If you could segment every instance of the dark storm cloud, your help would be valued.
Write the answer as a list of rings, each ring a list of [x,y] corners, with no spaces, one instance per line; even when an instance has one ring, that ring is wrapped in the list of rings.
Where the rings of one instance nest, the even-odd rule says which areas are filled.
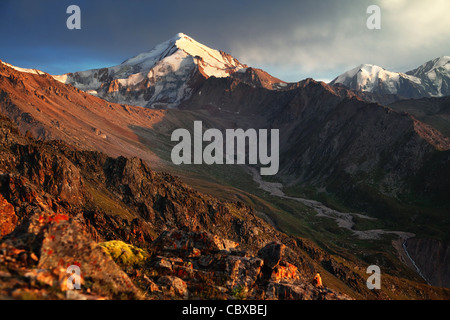
[[[308,77],[330,80],[333,76],[361,63],[374,63],[402,72],[435,57],[450,54],[450,21],[446,16],[450,9],[450,0],[425,1],[419,0],[408,1],[402,0],[283,1],[251,0],[229,1],[210,1],[78,0],[0,0],[0,59],[21,67],[36,68],[55,74],[113,65],[144,51],[180,32],[185,33],[208,46],[228,52],[246,64],[262,68],[285,80],[296,81]],[[82,11],[82,30],[68,30],[66,26],[66,8],[73,3],[79,5]],[[371,4],[378,4],[382,9],[382,29],[373,31],[365,27],[367,17],[366,8]]]

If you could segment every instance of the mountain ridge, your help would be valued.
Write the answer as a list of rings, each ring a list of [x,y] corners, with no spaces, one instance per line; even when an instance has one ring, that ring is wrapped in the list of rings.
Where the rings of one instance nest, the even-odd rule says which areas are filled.
[[[82,291],[72,299],[145,299],[162,299],[181,298],[212,299],[231,299],[238,288],[245,289],[240,296],[258,299],[349,299],[350,297],[331,288],[315,288],[308,282],[314,268],[323,270],[322,261],[333,264],[335,270],[328,276],[345,279],[337,272],[342,272],[361,284],[345,289],[357,296],[366,294],[361,276],[305,240],[288,236],[256,217],[252,209],[240,203],[223,202],[195,191],[170,174],[155,172],[139,158],[111,158],[99,152],[78,150],[59,141],[40,141],[22,135],[6,117],[0,115],[0,200],[1,218],[8,215],[0,233],[1,267],[7,267],[8,273],[3,271],[0,286],[0,297],[17,299],[29,295],[39,298],[71,299],[64,284],[68,277],[63,266],[75,264],[81,268],[84,280]],[[117,245],[143,252],[137,263],[121,260],[112,252],[106,254],[101,247],[114,249]],[[307,247],[321,257],[321,261],[315,261],[301,247]],[[434,296],[439,292],[432,289],[426,295]],[[280,251],[278,255],[269,253],[275,249]],[[373,298],[385,296],[376,293]],[[174,287],[173,281],[182,285]]]
[[[73,86],[58,82],[49,74],[12,67],[4,63],[0,64],[0,104],[2,112],[19,125],[21,132],[46,140],[61,139],[78,148],[103,151],[112,156],[138,156],[154,166],[158,163],[160,167],[171,172],[183,172],[187,176],[192,172],[203,179],[208,179],[206,172],[215,169],[170,166],[170,133],[177,127],[189,128],[194,120],[202,119],[207,126],[224,130],[228,128],[281,128],[285,138],[281,140],[282,166],[278,178],[295,197],[298,191],[319,190],[338,195],[344,204],[363,212],[367,211],[382,222],[382,228],[391,228],[400,221],[406,232],[412,230],[426,236],[445,237],[445,220],[441,221],[438,229],[433,230],[441,213],[414,206],[421,201],[447,206],[446,191],[449,183],[444,179],[449,171],[449,141],[437,131],[408,114],[374,103],[368,103],[363,94],[340,85],[332,85],[308,79],[295,83],[285,83],[261,70],[243,67],[228,76],[220,77],[204,75],[189,54],[185,61],[194,73],[183,73],[180,81],[168,81],[166,89],[173,93],[189,83],[189,94],[185,95],[186,91],[174,95],[173,106],[177,105],[179,109],[161,110],[169,107],[169,101],[154,105],[163,109],[152,109],[111,102],[93,96]],[[137,162],[121,159],[104,163],[101,168],[120,174],[126,166],[133,173]],[[96,75],[106,79],[104,89],[112,95],[122,92],[119,79],[111,80],[107,70]],[[233,197],[240,199],[248,197],[246,186],[238,191],[221,184],[221,192],[231,192]],[[262,217],[269,209],[269,217],[285,228],[287,224],[273,212],[281,212],[263,206]],[[287,203],[281,203],[281,207],[288,207],[290,227],[297,211],[309,215],[305,208],[291,209]],[[176,46],[166,52],[161,49],[162,60],[173,57],[172,49],[182,57],[186,55]],[[131,60],[131,66],[140,61],[144,63],[148,57],[138,55]],[[126,190],[138,190],[130,182],[133,178],[127,177]],[[146,210],[146,218],[155,216],[151,204]],[[401,207],[395,207],[398,203],[411,205],[412,209],[405,210]],[[313,220],[319,228],[329,225],[324,221]],[[310,221],[300,227],[294,226],[294,230],[303,232]],[[124,74],[133,76],[135,70],[131,67]],[[324,242],[340,252],[346,252],[333,244]],[[236,180],[246,180],[241,171]],[[135,200],[125,195],[127,205]],[[383,253],[382,261],[392,259]],[[343,233],[332,229],[333,236]],[[209,180],[206,185],[209,194],[211,187]],[[113,189],[115,194],[124,192]],[[172,77],[170,71],[164,76]],[[223,175],[223,166],[218,175]],[[149,198],[148,194],[138,198]]]
[[[404,73],[400,72],[393,72],[372,64],[363,64],[340,75],[330,82],[331,85],[342,84],[356,91],[368,92],[378,94],[391,94],[398,95],[404,98],[439,97],[450,95],[450,56],[443,56],[424,63],[415,69]]]
[[[272,76],[261,69],[253,68],[241,63],[237,59],[222,51],[209,48],[183,33],[178,33],[173,37],[157,45],[150,50],[127,59],[117,66],[89,70],[52,76],[60,82],[73,85],[79,89],[112,102],[151,108],[176,108],[191,96],[193,91],[205,80],[211,77],[221,78],[236,77],[242,80],[247,79],[248,83],[274,90],[288,90],[295,87],[296,82],[288,83]],[[362,64],[339,75],[328,84],[335,86],[343,85],[358,93],[364,100],[386,104],[404,99],[428,97],[441,97],[450,94],[450,56],[442,56],[429,61],[410,71],[404,72],[394,72],[373,64]],[[43,71],[32,69],[25,69],[9,65],[17,70],[34,73]]]

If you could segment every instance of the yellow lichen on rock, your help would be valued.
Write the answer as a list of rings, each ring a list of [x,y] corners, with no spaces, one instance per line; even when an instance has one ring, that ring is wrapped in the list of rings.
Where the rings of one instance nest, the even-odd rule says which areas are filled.
[[[126,243],[118,240],[113,240],[105,242],[99,244],[105,251],[108,254],[112,257],[115,262],[120,264],[127,265],[131,265],[142,264],[149,257],[149,253],[145,250]]]

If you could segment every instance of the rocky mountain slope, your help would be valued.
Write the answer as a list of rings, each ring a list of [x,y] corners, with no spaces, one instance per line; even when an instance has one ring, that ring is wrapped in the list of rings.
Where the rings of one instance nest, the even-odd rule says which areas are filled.
[[[298,255],[288,253],[282,265],[288,269],[293,263],[306,284],[312,270],[318,268],[325,271],[331,288],[355,298],[439,297],[442,293],[416,283],[421,281],[420,277],[407,273],[407,286],[404,282],[403,273],[386,276],[395,289],[368,293],[363,280],[365,259],[351,254],[359,251],[351,245],[333,252],[327,244],[328,235],[322,231],[321,246],[325,251],[295,236],[289,237],[270,227],[244,204],[236,205],[214,199],[211,194],[232,193],[234,199],[243,199],[253,206],[255,199],[244,183],[246,172],[202,167],[176,167],[170,163],[170,133],[177,128],[191,128],[194,120],[203,120],[206,126],[224,130],[230,128],[279,128],[281,132],[280,149],[280,174],[273,178],[284,185],[289,196],[333,196],[331,204],[370,214],[382,221],[383,228],[413,232],[422,236],[444,239],[448,236],[448,205],[449,141],[436,126],[425,124],[412,115],[365,101],[372,92],[355,92],[341,85],[331,86],[311,79],[287,84],[258,69],[248,68],[221,54],[223,64],[214,66],[217,76],[208,76],[199,64],[188,64],[197,75],[173,82],[172,70],[165,74],[170,81],[166,89],[170,94],[194,78],[196,83],[172,101],[180,109],[156,110],[105,101],[35,70],[24,70],[0,63],[0,110],[17,124],[28,140],[20,145],[30,144],[52,150],[43,163],[52,168],[36,169],[33,164],[42,162],[40,153],[33,152],[24,161],[22,148],[7,151],[5,159],[21,159],[22,166],[8,160],[4,172],[13,172],[32,180],[28,190],[44,187],[45,193],[58,197],[57,203],[69,208],[65,215],[79,217],[77,228],[85,229],[87,235],[113,252],[145,250],[142,257],[154,251],[146,246],[168,229],[177,230],[176,237],[196,241],[197,226],[204,228],[203,232],[233,241],[250,250],[251,266],[260,265],[257,252],[270,242],[281,241]],[[107,71],[108,75],[131,76],[156,62],[187,52],[177,47],[191,42],[190,38],[181,36],[171,42],[170,51],[157,50],[130,61],[120,74],[120,68]],[[191,263],[196,271],[223,271],[224,259],[205,266],[199,265],[199,256],[180,257],[181,252],[176,253],[183,262],[163,248],[157,247],[171,278],[178,266],[191,268],[183,263]],[[286,221],[291,222],[306,214],[305,208],[294,209],[263,194],[263,213],[276,220],[281,208],[289,215]],[[4,236],[16,229],[16,219],[23,220],[21,215],[12,216],[11,209],[23,205],[14,201],[21,197],[6,190],[4,196]],[[147,165],[191,178],[195,187],[202,186],[210,195],[196,193],[171,175],[152,172]],[[255,270],[257,287],[248,297],[266,295],[268,272]],[[66,159],[70,169],[53,173],[56,159]],[[231,186],[221,185],[214,190],[210,181],[224,175]],[[419,296],[406,288],[418,285],[426,292],[424,296]],[[303,221],[300,230],[319,228],[310,221]],[[159,281],[157,276],[145,273],[151,287]],[[228,287],[228,296],[242,292],[236,287]],[[53,181],[52,176],[75,181],[75,185],[66,181]],[[33,137],[48,141],[59,139],[65,143],[34,141]],[[41,246],[39,242],[33,252],[37,259]],[[65,249],[49,249],[67,256]],[[126,89],[124,95],[132,102],[130,90]],[[312,297],[319,297],[318,290],[307,293]],[[145,261],[146,268],[153,266],[154,260]],[[91,80],[100,73],[86,73]],[[52,227],[53,215],[44,228]],[[376,263],[387,262],[375,255]],[[319,229],[327,225],[327,221],[320,221]],[[225,285],[214,283],[222,292]],[[41,228],[28,221],[33,230]],[[220,74],[224,69],[230,71],[230,75]],[[387,252],[392,245],[388,247],[376,249]],[[343,232],[333,230],[333,237]],[[244,223],[246,227],[242,230],[236,228]],[[107,243],[118,239],[124,243]],[[5,258],[18,259],[8,253]],[[136,89],[139,95],[147,89]],[[8,132],[6,136],[20,138]],[[8,274],[23,274],[17,270]],[[183,61],[191,61],[188,54]],[[32,175],[37,171],[40,179]],[[21,198],[30,199],[28,193]],[[361,245],[367,249],[368,242]],[[387,263],[394,270],[398,268]]]
[[[280,177],[284,177],[286,183],[314,185],[319,188],[342,190],[349,180],[353,180],[352,185],[366,183],[377,186],[379,192],[395,197],[410,191],[410,179],[422,170],[432,170],[428,163],[434,155],[448,165],[447,159],[450,146],[450,140],[437,130],[417,120],[409,114],[396,112],[388,107],[367,103],[350,91],[341,88],[337,88],[309,79],[299,83],[289,90],[279,91],[270,91],[263,88],[254,88],[235,79],[208,79],[203,86],[197,89],[202,91],[202,95],[194,94],[181,108],[194,109],[200,106],[265,119],[257,124],[262,128],[279,128],[284,138],[280,142]],[[436,190],[428,192],[424,189],[422,193],[426,197],[437,196]],[[446,202],[444,195],[445,186],[441,186],[441,202]],[[256,124],[252,122],[248,127]]]
[[[419,120],[437,129],[449,138],[450,136],[450,96],[445,96],[447,97],[413,99],[403,100],[389,104],[389,107],[400,112],[406,112],[412,115]]]
[[[423,277],[430,283],[437,286],[446,287],[450,287],[450,280],[448,271],[448,267],[450,264],[450,243],[441,242],[431,239],[415,239],[409,239],[406,244],[408,251],[411,257],[415,262],[416,266],[420,269]],[[440,268],[444,268],[444,270],[440,270]]]
[[[331,86],[309,79],[299,83],[292,89],[272,91],[252,86],[232,78],[224,79],[208,79],[200,89],[201,95],[195,93],[180,108],[191,110],[201,107],[210,112],[214,110],[241,116],[236,118],[235,127],[279,128],[282,138],[280,142],[280,172],[273,181],[280,183],[290,197],[315,198],[342,212],[357,212],[368,214],[383,223],[374,225],[372,229],[398,230],[441,241],[432,242],[445,246],[449,239],[448,209],[449,205],[447,194],[450,187],[446,178],[450,172],[450,140],[434,126],[423,123],[410,114],[373,103],[368,103],[353,92],[341,87]],[[446,278],[440,271],[449,268],[441,258],[434,269],[437,278]],[[390,250],[387,246],[378,250],[385,251]],[[438,285],[444,282],[433,282]]]
[[[1,298],[30,299],[99,299],[103,298],[142,299],[218,298],[223,299],[249,298],[266,299],[315,299],[386,298],[404,295],[416,298],[443,298],[449,292],[408,281],[407,287],[394,277],[386,276],[386,283],[392,284],[397,290],[370,291],[365,287],[364,268],[349,262],[336,259],[305,239],[285,235],[254,215],[251,208],[239,203],[223,202],[193,190],[169,174],[153,172],[141,159],[111,158],[99,152],[78,150],[58,141],[45,142],[22,136],[7,118],[0,117],[0,190],[2,229],[0,241],[0,294]],[[66,282],[69,275],[65,271],[69,265],[79,266],[82,273],[82,289],[78,291],[67,290]],[[323,273],[325,288],[315,288],[310,282],[316,271]]]
[[[54,80],[48,75],[19,72],[1,63],[0,67],[1,101],[1,110],[17,123],[24,134],[28,130],[36,137],[47,139],[62,139],[80,148],[103,151],[112,156],[138,156],[152,164],[164,168],[170,160],[161,155],[168,152],[157,148],[171,148],[168,144],[171,129],[192,125],[182,120],[203,118],[213,126],[224,129],[228,125],[246,128],[282,128],[280,175],[290,177],[287,182],[314,185],[318,187],[331,186],[336,176],[346,175],[350,178],[356,175],[365,175],[366,182],[373,183],[372,173],[377,172],[377,189],[383,193],[397,195],[410,191],[411,183],[405,183],[404,179],[421,170],[432,153],[444,158],[449,145],[448,139],[437,131],[406,114],[396,113],[387,108],[364,102],[353,92],[342,87],[333,87],[310,79],[278,89],[268,88],[279,82],[263,72],[249,68],[238,76],[207,79],[193,91],[193,95],[179,106],[183,111],[172,111],[154,110],[110,103]],[[332,145],[334,149],[327,152],[339,157],[328,157],[325,150]],[[401,164],[405,156],[415,160]],[[335,183],[334,190],[341,189]],[[402,170],[391,170],[402,166]],[[318,140],[313,145],[308,142]],[[202,110],[209,110],[205,115]],[[406,139],[411,139],[409,146]],[[434,195],[430,190],[428,196]],[[372,137],[369,144],[367,138]]]
[[[164,120],[177,121],[163,110],[153,110],[134,106],[115,104],[93,96],[73,87],[54,80],[52,76],[45,73],[39,74],[21,71],[0,62],[0,110],[18,125],[22,133],[29,131],[36,138],[50,140],[54,139],[63,140],[79,148],[106,152],[112,156],[139,156],[154,166],[158,165],[160,159],[148,148],[154,144],[143,143],[144,138],[138,135],[136,128],[152,129]]]
[[[363,64],[340,75],[330,82],[330,85],[342,84],[356,91],[368,92],[383,95],[396,95],[400,98],[409,98],[438,97],[450,95],[450,56],[443,56],[427,62],[415,69],[405,73],[389,71],[379,66],[368,64]]]

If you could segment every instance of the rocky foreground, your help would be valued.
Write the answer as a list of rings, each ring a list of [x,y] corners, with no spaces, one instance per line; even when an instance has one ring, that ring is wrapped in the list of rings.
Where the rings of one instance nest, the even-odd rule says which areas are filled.
[[[253,256],[245,251],[239,251],[237,243],[225,240],[206,232],[193,232],[178,230],[164,232],[151,244],[152,252],[144,251],[120,241],[98,244],[85,235],[77,222],[71,221],[67,216],[59,215],[50,222],[33,221],[33,228],[44,236],[42,243],[40,258],[24,249],[18,248],[24,239],[11,239],[2,243],[0,261],[2,265],[0,290],[1,298],[27,299],[200,299],[349,299],[349,297],[329,289],[315,287],[302,281],[297,267],[284,260],[283,253],[285,246],[279,243],[270,243]],[[67,281],[70,275],[66,272],[68,265],[78,265],[81,271],[81,290],[67,290]]]
[[[422,284],[402,284],[402,280],[386,277],[385,284],[392,292],[367,290],[363,266],[330,255],[308,240],[284,234],[254,214],[252,209],[240,203],[224,202],[197,192],[169,174],[154,172],[141,159],[111,158],[99,152],[81,151],[60,141],[46,142],[34,139],[31,134],[21,135],[18,130],[7,118],[0,116],[0,299],[341,299],[362,298],[389,299],[392,293],[415,298],[438,298],[447,293]],[[67,290],[68,279],[75,279],[67,271],[68,266],[77,266],[81,273],[79,290]],[[318,270],[323,274],[325,288],[315,288],[310,281]]]
[[[348,297],[328,289],[317,289],[303,279],[302,274],[289,258],[299,262],[299,255],[282,244],[279,239],[290,239],[253,214],[252,210],[240,204],[222,202],[194,191],[170,175],[151,171],[140,159],[112,159],[100,153],[79,151],[58,141],[49,142],[37,141],[29,134],[23,137],[8,119],[2,117],[0,128],[0,297],[18,299],[204,299],[343,299]],[[67,281],[72,274],[67,273],[67,267],[77,265],[81,272],[81,290],[67,290]],[[225,239],[226,234],[234,240]]]

